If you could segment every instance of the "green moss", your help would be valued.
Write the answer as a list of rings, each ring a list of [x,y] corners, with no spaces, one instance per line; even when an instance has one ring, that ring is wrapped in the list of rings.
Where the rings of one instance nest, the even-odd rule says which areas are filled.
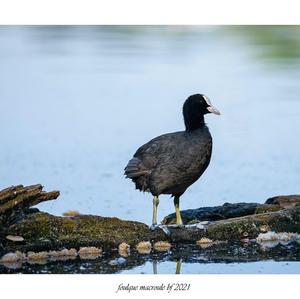
[[[51,248],[68,247],[76,247],[88,245],[90,246],[95,245],[108,248],[113,247],[117,247],[121,242],[125,242],[131,245],[135,245],[142,239],[150,240],[150,234],[149,229],[145,224],[137,222],[121,220],[117,218],[112,218],[88,215],[82,215],[74,217],[59,217],[44,213],[37,213],[28,216],[21,222],[10,227],[7,234],[20,235],[24,237],[25,241],[21,246],[28,248],[33,248],[37,247],[41,248],[48,247],[51,243]],[[7,244],[12,248],[18,247],[18,244]]]
[[[275,212],[281,210],[282,210],[282,206],[281,208],[280,205],[262,204],[264,205],[259,205],[256,209],[255,214],[258,214],[270,212]]]

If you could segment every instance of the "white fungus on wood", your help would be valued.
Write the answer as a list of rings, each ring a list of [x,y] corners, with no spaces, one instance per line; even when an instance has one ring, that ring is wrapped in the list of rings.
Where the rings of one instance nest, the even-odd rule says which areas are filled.
[[[122,243],[118,246],[118,251],[119,255],[123,256],[124,257],[128,257],[130,253],[130,245],[124,242]]]
[[[143,242],[139,242],[136,246],[136,250],[141,254],[149,254],[151,251],[152,247],[150,242],[148,241],[141,241]]]

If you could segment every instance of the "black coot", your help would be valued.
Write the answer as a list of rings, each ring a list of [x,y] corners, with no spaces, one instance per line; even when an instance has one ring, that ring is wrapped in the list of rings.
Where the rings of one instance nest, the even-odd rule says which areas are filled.
[[[208,113],[220,114],[218,110],[212,106],[210,101],[207,96],[200,94],[196,94],[189,97],[185,102],[183,106],[183,116],[186,129],[183,131],[165,134],[157,137],[140,147],[129,162],[125,169],[126,178],[130,178],[136,184],[136,189],[152,193],[153,197],[153,209],[152,226],[157,225],[157,208],[160,194],[171,194],[174,198],[174,203],[176,215],[176,223],[180,225],[182,222],[179,209],[179,198],[191,184],[193,184],[203,173],[209,164],[212,150],[212,139],[209,130],[204,121],[204,115]]]

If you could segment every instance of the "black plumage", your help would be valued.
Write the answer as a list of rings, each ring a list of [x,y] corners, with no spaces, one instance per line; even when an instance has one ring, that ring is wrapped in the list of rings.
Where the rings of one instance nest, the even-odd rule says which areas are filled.
[[[207,96],[197,94],[189,97],[185,102],[183,106],[183,114],[185,126],[185,131],[170,133],[159,136],[151,140],[139,148],[129,162],[125,169],[125,175],[135,183],[137,189],[152,193],[156,201],[154,207],[158,205],[158,196],[161,194],[171,194],[174,198],[175,208],[178,207],[177,223],[182,224],[179,211],[179,198],[186,190],[193,183],[203,174],[209,164],[212,150],[212,138],[208,128],[204,121],[204,114],[209,113],[220,114],[218,110],[212,106]],[[153,210],[153,224],[156,225],[156,211]]]

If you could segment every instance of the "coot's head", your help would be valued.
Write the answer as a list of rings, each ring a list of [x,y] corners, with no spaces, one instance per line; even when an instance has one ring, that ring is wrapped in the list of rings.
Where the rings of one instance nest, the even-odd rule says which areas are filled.
[[[208,97],[202,94],[194,94],[196,95],[191,95],[185,102],[183,106],[183,113],[186,130],[189,131],[200,128],[200,127],[204,125],[204,115],[208,113],[212,113],[215,114],[220,115],[220,112],[213,106],[212,105]]]

